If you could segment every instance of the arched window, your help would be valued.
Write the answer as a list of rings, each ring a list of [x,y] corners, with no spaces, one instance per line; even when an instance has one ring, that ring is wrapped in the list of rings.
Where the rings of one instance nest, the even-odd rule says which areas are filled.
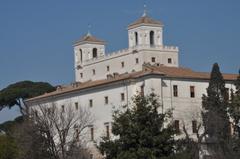
[[[154,31],[150,31],[150,45],[154,45]]]
[[[135,44],[138,45],[138,34],[139,33],[135,32]]]
[[[92,57],[95,58],[97,57],[97,48],[93,48]]]
[[[80,51],[80,60],[82,63],[82,49],[78,50]]]

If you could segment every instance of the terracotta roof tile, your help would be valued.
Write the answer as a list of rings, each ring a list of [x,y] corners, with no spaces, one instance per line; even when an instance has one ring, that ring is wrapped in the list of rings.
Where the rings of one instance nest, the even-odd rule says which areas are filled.
[[[105,44],[105,41],[99,39],[89,34],[86,35],[79,40],[74,43],[75,45],[85,43],[94,43]]]
[[[178,78],[195,79],[199,79],[208,80],[210,77],[210,73],[202,72],[196,72],[188,68],[177,67],[155,66],[144,66],[143,71],[135,72],[127,74],[122,74],[117,76],[110,79],[106,79],[86,82],[77,84],[76,86],[69,85],[67,86],[63,86],[59,89],[53,92],[49,93],[33,98],[32,98],[25,101],[32,101],[43,98],[53,96],[67,93],[82,90],[84,89],[93,87],[107,84],[123,80],[133,79],[145,76],[146,75],[154,75],[152,74],[158,75],[162,75],[165,77]],[[236,80],[238,75],[236,74],[223,74],[224,79],[232,81],[232,80]]]
[[[155,20],[154,20],[151,18],[147,16],[143,16],[137,20],[129,25],[128,28],[131,28],[136,26],[145,25],[150,25],[163,26],[162,22]]]

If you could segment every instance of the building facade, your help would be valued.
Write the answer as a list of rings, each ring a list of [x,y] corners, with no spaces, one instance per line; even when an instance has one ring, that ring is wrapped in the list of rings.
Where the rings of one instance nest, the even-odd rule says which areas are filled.
[[[179,52],[178,47],[174,46],[167,46],[163,44],[163,26],[162,22],[154,20],[145,14],[136,21],[128,26],[128,38],[129,48],[108,54],[105,53],[105,42],[95,37],[89,33],[74,44],[75,72],[76,83],[65,86],[61,86],[55,91],[41,96],[26,100],[26,104],[33,107],[40,104],[45,104],[53,102],[60,106],[66,106],[71,102],[74,110],[74,104],[89,109],[92,113],[95,120],[94,124],[89,126],[89,140],[93,140],[92,144],[100,142],[102,136],[111,135],[112,114],[116,110],[122,109],[123,106],[131,104],[131,99],[136,93],[140,92],[147,94],[154,92],[159,96],[159,101],[162,106],[159,110],[161,112],[169,109],[173,109],[173,119],[176,127],[181,132],[181,128],[184,123],[190,135],[194,137],[196,124],[202,121],[200,117],[202,96],[206,91],[210,77],[210,73],[198,72],[194,71],[188,68],[179,67],[179,60],[178,56]],[[237,77],[237,75],[231,74],[223,74],[228,89],[235,89],[233,82]]]

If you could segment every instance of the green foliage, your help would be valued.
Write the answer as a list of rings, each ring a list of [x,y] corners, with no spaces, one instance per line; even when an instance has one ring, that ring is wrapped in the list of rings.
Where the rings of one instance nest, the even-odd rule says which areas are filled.
[[[236,81],[235,80],[236,92],[232,94],[232,97],[231,102],[229,108],[229,113],[232,119],[233,119],[234,133],[234,134],[238,136],[238,140],[240,137],[240,124],[239,126],[240,118],[240,72],[239,70],[239,75]]]
[[[48,83],[40,82],[25,81],[21,81],[10,85],[0,91],[0,110],[6,107],[8,107],[10,108],[16,105],[17,105],[21,108],[19,109],[23,109],[22,107],[21,100],[23,100],[29,98],[30,98],[41,95],[45,93],[50,92],[55,90],[55,88]]]
[[[19,152],[19,151],[15,142],[11,137],[4,135],[0,135],[0,159],[17,159]]]
[[[147,159],[153,159],[165,157],[169,156],[173,154],[174,148],[174,140],[173,138],[174,132],[171,125],[166,123],[171,115],[171,113],[159,114],[158,109],[160,105],[155,94],[153,93],[148,96],[136,95],[133,99],[133,105],[129,107],[126,107],[124,111],[118,111],[114,114],[113,118],[112,133],[119,138],[112,140],[105,137],[100,144],[99,149],[102,154],[106,154],[106,159]]]
[[[230,127],[229,118],[227,112],[228,104],[228,100],[226,99],[227,93],[224,80],[217,63],[215,63],[212,70],[209,85],[207,89],[207,97],[205,94],[203,97],[202,104],[203,110],[204,110],[202,114],[203,118],[203,124],[205,129],[205,133],[209,136],[207,138],[209,142],[220,142],[220,140],[225,140],[229,138],[230,134]]]
[[[231,137],[230,120],[228,112],[229,104],[229,102],[227,98],[227,91],[225,87],[225,82],[219,68],[218,64],[215,63],[213,66],[210,79],[209,85],[207,89],[207,95],[203,95],[202,101],[203,113],[202,111],[203,124],[205,132],[205,140],[208,147],[208,151],[210,152],[213,157],[218,158],[223,158],[223,159],[227,158],[232,155],[231,154],[231,142],[230,144]]]
[[[2,131],[8,134],[12,132],[10,131],[18,124],[22,123],[23,121],[23,116],[20,116],[16,118],[12,121],[7,121],[1,124],[0,125],[0,131]]]

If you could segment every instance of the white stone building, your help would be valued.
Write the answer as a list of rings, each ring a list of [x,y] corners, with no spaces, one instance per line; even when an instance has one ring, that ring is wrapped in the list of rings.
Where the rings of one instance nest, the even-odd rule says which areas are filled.
[[[199,119],[199,115],[201,108],[201,99],[203,94],[206,94],[206,89],[208,85],[210,74],[208,73],[194,71],[188,68],[179,67],[178,47],[174,46],[167,46],[163,44],[163,23],[152,19],[145,14],[136,21],[128,26],[128,36],[129,48],[108,54],[105,53],[105,42],[96,38],[89,33],[74,44],[75,72],[76,82],[70,85],[58,87],[57,91],[27,100],[26,104],[30,106],[34,106],[47,103],[54,102],[61,106],[66,106],[70,101],[74,105],[78,105],[85,108],[89,108],[95,119],[95,123],[89,127],[89,139],[99,142],[101,136],[111,134],[111,130],[112,114],[114,110],[119,109],[124,105],[129,104],[133,95],[141,91],[147,94],[153,91],[157,94],[162,105],[160,112],[173,107],[173,119],[176,127],[179,127],[180,131],[183,123],[187,126],[190,134],[194,136],[194,129]],[[229,74],[223,74],[228,89],[234,89],[233,80],[237,79],[237,75]]]

